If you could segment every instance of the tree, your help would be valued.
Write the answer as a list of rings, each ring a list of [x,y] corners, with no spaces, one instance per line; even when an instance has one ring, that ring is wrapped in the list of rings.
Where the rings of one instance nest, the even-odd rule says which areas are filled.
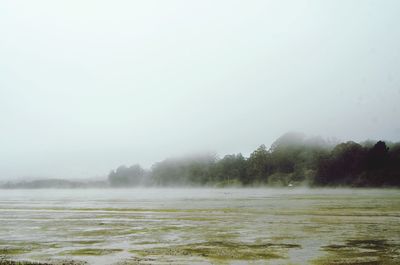
[[[346,185],[354,183],[358,177],[363,171],[365,168],[366,151],[361,145],[351,141],[339,144],[334,148],[328,156],[323,158],[319,161],[318,166],[317,175],[315,181],[318,184],[342,185]]]
[[[257,182],[267,182],[268,178],[268,176],[270,173],[270,166],[269,162],[270,154],[266,149],[265,145],[261,145],[252,153],[251,154],[248,160],[248,173],[250,178]]]
[[[227,155],[221,159],[216,162],[211,172],[217,182],[225,184],[230,184],[240,182],[243,184],[248,184],[251,180],[247,178],[246,169],[246,160],[241,153],[237,154]]]
[[[369,150],[367,159],[368,165],[368,169],[372,170],[376,170],[381,169],[385,166],[388,161],[389,156],[388,155],[389,148],[387,147],[385,142],[383,141],[379,141]]]
[[[142,184],[145,173],[144,169],[139,165],[137,164],[129,167],[127,167],[123,165],[119,167],[114,171],[110,171],[108,178],[111,185],[112,186],[116,187],[131,186],[136,186]]]

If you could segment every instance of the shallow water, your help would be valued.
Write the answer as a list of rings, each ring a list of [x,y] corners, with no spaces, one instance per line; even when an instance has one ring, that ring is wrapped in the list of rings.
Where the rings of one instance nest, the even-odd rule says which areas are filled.
[[[40,261],[63,259],[83,260],[93,264],[284,264],[400,264],[400,190],[356,189],[298,189],[104,189],[60,190],[0,190],[0,255],[13,259],[26,259]]]

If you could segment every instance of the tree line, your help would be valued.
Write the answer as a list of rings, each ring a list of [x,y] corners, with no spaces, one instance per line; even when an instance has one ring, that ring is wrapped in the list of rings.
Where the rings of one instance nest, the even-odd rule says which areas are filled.
[[[268,150],[265,145],[261,145],[246,158],[241,153],[226,155],[221,158],[213,154],[206,154],[189,157],[171,158],[156,163],[147,171],[137,164],[130,166],[120,166],[116,170],[112,170],[108,176],[108,180],[111,186],[116,187],[139,186],[184,186],[188,185],[203,186],[229,186],[233,185],[254,186],[262,185],[279,186],[305,185],[316,186],[338,186],[371,187],[400,186],[400,143],[386,143],[382,141],[357,143],[352,141],[336,144],[330,143],[320,138],[306,138],[303,134],[293,133],[287,133],[276,140]]]

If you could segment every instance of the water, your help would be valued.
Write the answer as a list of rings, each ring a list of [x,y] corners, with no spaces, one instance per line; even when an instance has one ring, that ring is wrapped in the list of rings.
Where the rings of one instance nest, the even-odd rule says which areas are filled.
[[[356,189],[289,189],[105,189],[47,190],[0,190],[0,255],[16,260],[52,261],[65,260],[85,261],[91,264],[246,264],[332,264],[400,264],[400,190]]]

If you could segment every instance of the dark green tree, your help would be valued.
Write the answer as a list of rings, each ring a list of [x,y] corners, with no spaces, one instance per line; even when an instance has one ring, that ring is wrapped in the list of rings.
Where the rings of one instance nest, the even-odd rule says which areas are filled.
[[[270,155],[265,146],[266,145],[260,145],[256,150],[252,152],[248,160],[247,166],[248,164],[247,170],[248,178],[250,178],[255,182],[262,182],[266,183],[271,172]]]

